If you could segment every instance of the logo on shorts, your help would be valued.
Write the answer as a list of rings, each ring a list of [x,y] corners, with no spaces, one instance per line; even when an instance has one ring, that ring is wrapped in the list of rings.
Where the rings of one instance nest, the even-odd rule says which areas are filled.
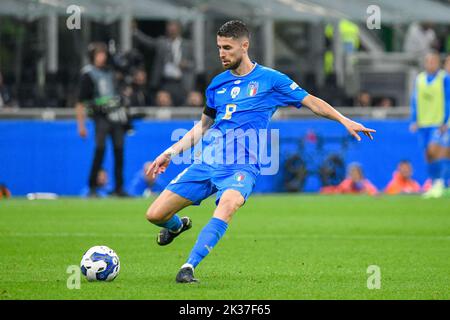
[[[251,81],[248,85],[247,92],[248,96],[252,96],[251,97],[256,95],[258,90],[258,86],[259,86],[258,82],[254,81]]]
[[[243,173],[239,172],[237,173],[236,173],[234,177],[236,181],[240,182],[244,180],[245,179],[245,175]]]

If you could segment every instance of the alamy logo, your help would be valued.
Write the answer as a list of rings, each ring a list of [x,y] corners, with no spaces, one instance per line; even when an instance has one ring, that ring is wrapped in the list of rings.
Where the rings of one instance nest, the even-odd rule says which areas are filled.
[[[75,5],[71,5],[67,7],[66,13],[71,15],[67,18],[66,23],[66,27],[70,30],[75,30],[73,29],[80,30],[81,28],[81,9],[79,6]]]
[[[217,129],[211,128],[205,133],[203,137],[194,137],[198,142],[194,147],[172,158],[174,164],[185,164],[202,163],[210,165],[248,164],[259,166],[261,175],[274,175],[278,173],[279,169],[279,129],[249,129],[245,130],[241,129],[228,129],[223,132]],[[177,141],[183,137],[189,130],[180,128],[172,132],[171,141]],[[238,182],[245,180],[245,175],[241,172],[233,178]],[[185,173],[183,172],[171,182],[174,183]]]
[[[376,29],[381,29],[381,10],[379,6],[375,5],[371,5],[367,7],[366,13],[369,15],[366,20],[366,24],[367,28],[371,30]]]
[[[367,288],[370,290],[377,289],[381,289],[381,270],[379,266],[375,265],[369,265],[367,269],[367,274],[369,274],[369,276],[367,280]]]

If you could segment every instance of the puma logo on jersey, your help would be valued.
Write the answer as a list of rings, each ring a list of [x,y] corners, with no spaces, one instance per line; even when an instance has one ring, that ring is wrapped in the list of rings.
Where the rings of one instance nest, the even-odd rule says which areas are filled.
[[[226,88],[222,88],[221,90],[217,91],[218,94],[222,94],[226,92]]]

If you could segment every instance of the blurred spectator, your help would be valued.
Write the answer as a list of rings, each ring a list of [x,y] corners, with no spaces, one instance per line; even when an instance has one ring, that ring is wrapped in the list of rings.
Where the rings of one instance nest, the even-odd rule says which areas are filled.
[[[10,198],[11,197],[11,193],[10,191],[5,184],[1,183],[0,184],[0,199],[6,198]]]
[[[450,97],[450,77],[446,72],[440,69],[441,65],[440,57],[438,52],[430,52],[425,57],[424,61],[425,71],[419,73],[415,81],[414,88],[411,98],[411,121],[410,128],[411,132],[417,133],[419,140],[420,146],[424,153],[427,166],[428,177],[432,179],[433,187],[424,194],[424,198],[437,197],[443,196],[444,191],[444,179],[446,162],[443,155],[446,143],[445,139],[448,128],[448,120],[450,113],[450,103],[448,98]]]
[[[162,107],[168,107],[173,106],[173,101],[171,95],[168,91],[163,90],[159,90],[156,94],[156,96],[155,101],[157,106]]]
[[[353,53],[354,51],[358,51],[360,44],[359,33],[359,29],[358,25],[349,20],[345,19],[341,19],[338,25],[340,34],[340,38],[342,42],[345,53]]]
[[[368,107],[372,106],[372,98],[370,94],[366,91],[363,91],[359,92],[354,102],[354,106],[357,107]]]
[[[432,179],[429,178],[425,180],[422,186],[422,191],[425,192],[429,191],[432,188],[433,184]]]
[[[196,107],[203,107],[204,105],[203,96],[200,92],[196,91],[193,91],[189,92],[185,105],[187,106]]]
[[[376,195],[378,192],[377,188],[367,179],[364,176],[362,168],[360,164],[356,163],[353,163],[348,166],[347,174],[347,178],[343,181],[337,186],[331,186],[323,187],[320,192],[324,194],[361,194]]]
[[[377,106],[385,108],[389,108],[393,107],[393,102],[391,98],[385,97],[381,99]]]
[[[413,170],[412,166],[410,162],[406,160],[403,160],[398,163],[397,170],[393,174],[392,180],[388,184],[385,190],[385,193],[390,194],[397,194],[404,193],[408,194],[413,193],[417,193],[421,191],[421,188],[418,182],[412,179]]]
[[[166,90],[172,95],[174,105],[181,105],[184,101],[186,94],[191,91],[194,85],[195,71],[194,58],[192,45],[189,40],[182,38],[181,33],[181,27],[179,23],[175,21],[169,21],[166,26],[166,35],[158,38],[153,38],[146,35],[135,27],[134,34],[135,39],[147,46],[155,49],[155,58],[150,79],[151,88],[158,90]]]
[[[409,27],[405,38],[404,47],[404,51],[410,53],[416,54],[420,56],[424,56],[433,49],[437,47],[437,36],[430,23],[412,23]]]
[[[97,187],[96,190],[95,197],[103,197],[101,198],[107,197],[110,192],[112,188],[109,182],[109,178],[107,173],[104,169],[100,169],[97,175],[96,183]],[[92,196],[90,187],[86,186],[88,187],[83,188],[79,195],[82,197],[90,197]]]
[[[14,100],[13,102],[12,96],[8,87],[4,84],[3,77],[2,73],[0,71],[0,109],[2,108],[15,107]]]
[[[124,92],[124,96],[128,98],[127,104],[131,106],[147,106],[151,105],[149,94],[149,89],[147,86],[147,74],[145,70],[141,68],[134,70],[133,76],[133,80],[131,84],[125,88]]]
[[[146,162],[141,170],[135,173],[135,174],[128,189],[130,195],[138,197],[148,197],[155,193],[163,191],[169,181],[164,180],[166,176],[164,175],[159,175],[154,179],[150,174],[149,176],[145,174],[149,165],[153,162]]]

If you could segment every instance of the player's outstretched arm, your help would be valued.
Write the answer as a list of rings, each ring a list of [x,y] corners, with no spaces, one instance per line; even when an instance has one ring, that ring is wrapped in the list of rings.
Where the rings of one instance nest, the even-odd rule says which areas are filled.
[[[361,139],[357,132],[361,132],[364,134],[372,140],[373,140],[372,133],[376,133],[376,130],[364,127],[363,125],[348,118],[344,116],[325,101],[310,94],[303,99],[302,104],[307,107],[316,114],[323,117],[340,122],[356,140],[360,141]]]
[[[183,152],[184,151],[189,149],[197,143],[205,133],[212,125],[215,120],[207,115],[203,114],[201,120],[187,133],[177,142],[166,150],[154,160],[152,164],[148,168],[146,175],[152,175],[154,179],[157,174],[164,172],[168,166],[170,162],[172,157]]]

